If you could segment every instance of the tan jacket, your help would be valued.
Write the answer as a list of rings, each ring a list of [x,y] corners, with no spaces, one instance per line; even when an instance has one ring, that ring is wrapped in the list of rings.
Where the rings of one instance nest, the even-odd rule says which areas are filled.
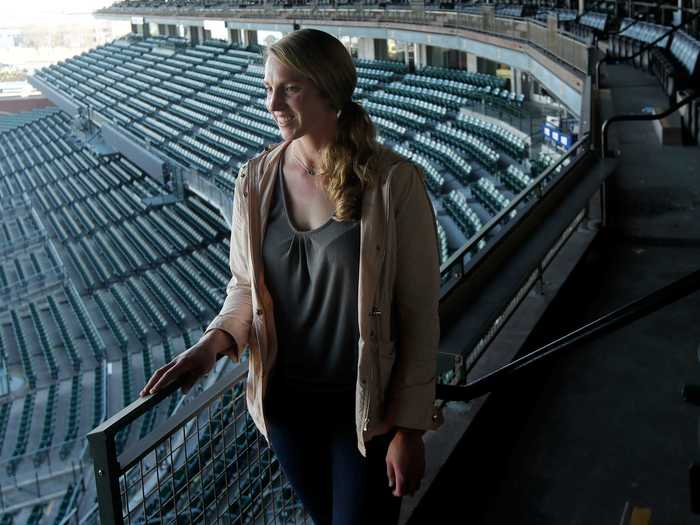
[[[422,173],[414,164],[388,149],[382,147],[377,170],[379,183],[364,192],[362,203],[358,301],[359,351],[356,393],[356,422],[358,449],[365,456],[365,441],[390,430],[392,426],[426,430],[437,428],[441,420],[435,408],[436,357],[439,339],[439,264],[434,212],[426,192]],[[262,243],[273,193],[276,165],[289,142],[285,142],[265,151],[242,166],[235,185],[230,252],[231,279],[227,286],[227,296],[219,314],[206,329],[222,329],[235,338],[239,350],[250,345],[247,387],[247,405],[253,420],[262,434],[268,439],[263,403],[269,377],[276,361],[277,343],[272,299],[265,285],[262,258]]]

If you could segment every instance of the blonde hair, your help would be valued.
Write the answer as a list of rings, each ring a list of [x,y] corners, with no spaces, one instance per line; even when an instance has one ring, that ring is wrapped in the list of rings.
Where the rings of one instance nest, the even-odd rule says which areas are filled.
[[[313,29],[302,29],[288,34],[267,48],[264,55],[266,61],[271,54],[280,62],[312,81],[333,110],[340,111],[337,124],[335,141],[322,151],[320,171],[324,176],[324,189],[335,205],[335,215],[340,220],[358,219],[360,215],[363,190],[373,185],[371,163],[378,148],[375,129],[368,114],[362,106],[351,99],[357,83],[356,68],[349,53],[340,41],[326,32]]]

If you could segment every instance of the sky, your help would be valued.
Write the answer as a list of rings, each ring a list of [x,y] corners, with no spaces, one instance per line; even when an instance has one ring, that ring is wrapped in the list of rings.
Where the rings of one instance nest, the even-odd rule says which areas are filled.
[[[0,0],[0,27],[9,27],[34,23],[38,24],[59,23],[64,20],[71,20],[80,15],[89,16],[93,11],[113,4],[115,0]]]

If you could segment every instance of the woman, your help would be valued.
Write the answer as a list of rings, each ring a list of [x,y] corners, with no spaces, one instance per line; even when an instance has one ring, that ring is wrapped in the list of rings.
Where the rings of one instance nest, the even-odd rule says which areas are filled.
[[[179,378],[185,390],[212,367],[218,353],[238,360],[243,347],[250,345],[247,405],[254,422],[273,448],[284,471],[316,524],[397,523],[401,497],[418,490],[425,466],[422,434],[439,423],[434,407],[436,356],[439,334],[438,314],[439,271],[435,221],[421,173],[412,163],[378,144],[369,115],[351,99],[358,79],[351,57],[339,41],[323,31],[305,29],[289,34],[266,50],[264,81],[267,107],[280,129],[283,142],[247,162],[240,170],[234,197],[230,259],[232,275],[224,305],[197,344],[155,372],[142,391],[144,396]]]

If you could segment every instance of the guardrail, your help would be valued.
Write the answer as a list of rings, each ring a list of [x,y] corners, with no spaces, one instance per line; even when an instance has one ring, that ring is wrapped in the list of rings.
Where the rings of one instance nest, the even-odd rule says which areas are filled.
[[[115,441],[117,433],[153,409],[177,389],[177,385],[171,384],[158,394],[139,399],[88,434],[94,463],[101,523],[118,524],[140,522],[166,523],[171,521],[240,523],[244,517],[265,522],[306,523],[306,518],[265,439],[259,434],[247,412],[244,387],[247,369],[239,365],[223,375],[209,388],[198,395],[166,421],[154,432],[120,454],[116,453]]]
[[[314,20],[348,22],[366,22],[381,26],[388,24],[406,24],[468,30],[532,44],[563,65],[567,66],[584,75],[588,75],[592,66],[592,47],[560,33],[556,29],[550,30],[546,25],[532,19],[495,16],[492,6],[483,6],[486,10],[481,13],[469,13],[452,10],[409,9],[381,9],[376,6],[351,5],[343,8],[327,7],[261,8],[253,7],[238,9],[231,7],[203,8],[181,7],[138,8],[130,7],[112,7],[100,10],[95,14],[129,14],[162,18],[169,16],[202,18],[206,16],[230,19],[256,19],[261,21],[273,19],[278,23],[286,21],[293,24],[297,21],[310,21]]]

